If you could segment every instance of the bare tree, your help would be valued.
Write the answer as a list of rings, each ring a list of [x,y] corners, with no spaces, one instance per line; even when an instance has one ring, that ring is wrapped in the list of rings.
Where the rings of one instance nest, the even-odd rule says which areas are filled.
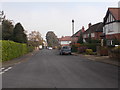
[[[28,44],[34,46],[34,47],[38,47],[38,46],[43,44],[43,39],[40,33],[41,32],[35,31],[31,31],[33,32],[29,33],[28,38]]]

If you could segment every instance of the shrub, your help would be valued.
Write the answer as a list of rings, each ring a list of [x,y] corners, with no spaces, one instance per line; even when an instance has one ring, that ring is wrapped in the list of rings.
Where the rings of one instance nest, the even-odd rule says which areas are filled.
[[[0,61],[2,61],[2,41],[0,41]]]
[[[85,49],[89,49],[85,46],[80,46],[78,49],[78,53],[83,53],[87,50]]]
[[[101,43],[101,41],[96,39],[92,39],[91,42],[92,43]]]
[[[26,44],[18,43],[11,41],[7,41],[3,40],[3,41],[0,41],[1,42],[2,42],[2,61],[4,61],[11,60],[11,59],[19,57],[27,53],[28,53],[28,48]]]
[[[120,60],[120,46],[116,47],[115,47],[110,51],[109,56],[112,58],[114,58],[118,60],[119,62]]]
[[[116,47],[111,50],[112,53],[116,53],[120,54],[120,46]]]
[[[78,51],[78,47],[80,47],[80,44],[78,43],[74,43],[76,44],[72,44],[71,48],[72,52],[77,52]]]
[[[93,50],[91,49],[86,49],[86,54],[92,55],[93,54]]]
[[[100,51],[99,51],[101,56],[108,56],[108,49],[109,51],[108,47],[104,46],[102,46],[101,48],[100,46]]]
[[[97,46],[101,45],[100,44],[94,43],[84,43],[86,44],[82,44],[82,46],[86,46],[88,49],[92,49],[94,53],[95,52],[97,51]]]
[[[34,49],[34,47],[30,45],[27,46],[28,52],[32,52]]]
[[[73,52],[77,52],[78,47],[74,45],[71,46],[71,51]]]

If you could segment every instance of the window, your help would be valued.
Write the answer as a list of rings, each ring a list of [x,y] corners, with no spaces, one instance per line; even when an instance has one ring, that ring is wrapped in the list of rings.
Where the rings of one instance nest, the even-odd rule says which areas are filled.
[[[95,37],[95,34],[93,33],[91,33],[91,37]]]
[[[105,35],[106,31],[106,26],[104,26],[103,28],[103,32]]]
[[[108,33],[113,32],[113,24],[112,23],[108,25]]]
[[[84,38],[86,38],[86,34],[84,34]]]

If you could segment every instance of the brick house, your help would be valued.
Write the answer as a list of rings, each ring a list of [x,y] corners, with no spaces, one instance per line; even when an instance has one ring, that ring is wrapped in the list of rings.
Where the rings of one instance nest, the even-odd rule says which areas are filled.
[[[61,36],[63,37],[59,38],[58,37],[60,45],[63,46],[69,46],[71,42],[71,36]]]
[[[73,43],[77,43],[78,39],[80,35],[81,30],[82,32],[86,31],[84,30],[84,26],[83,25],[82,29],[81,29],[71,36],[72,42]]]
[[[106,37],[106,39],[113,41],[111,40],[115,39],[119,41],[120,41],[120,15],[117,14],[120,14],[120,8],[108,8],[108,9],[103,21],[104,27],[103,28],[103,32]]]
[[[91,39],[98,40],[100,40],[102,38],[100,37],[103,32],[103,24],[104,23],[100,22],[98,23],[97,23],[93,25],[92,26],[90,22],[88,25],[88,29],[83,33],[83,38],[85,42],[89,39],[89,36],[91,36]]]

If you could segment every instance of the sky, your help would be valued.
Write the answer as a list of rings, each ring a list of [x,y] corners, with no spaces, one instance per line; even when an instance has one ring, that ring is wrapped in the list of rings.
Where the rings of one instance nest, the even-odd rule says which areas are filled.
[[[74,1],[64,2],[40,2],[36,1],[28,2],[29,1],[23,2],[8,2],[8,1],[0,3],[1,4],[0,9],[2,6],[2,10],[5,12],[6,18],[7,19],[12,20],[14,21],[12,21],[14,25],[19,22],[21,23],[24,28],[28,33],[35,30],[35,31],[39,31],[42,35],[45,40],[45,36],[48,31],[54,31],[54,32],[58,37],[65,36],[71,36],[72,34],[72,19],[74,19],[75,23],[75,28],[74,32],[76,32],[82,28],[83,25],[85,27],[85,31],[88,27],[88,23],[92,23],[92,25],[99,22],[102,22],[104,18],[108,8],[111,7],[118,7],[118,1],[102,2],[104,1],[98,2],[92,1],[86,2],[82,0],[81,2],[77,2],[76,0],[73,2]]]

